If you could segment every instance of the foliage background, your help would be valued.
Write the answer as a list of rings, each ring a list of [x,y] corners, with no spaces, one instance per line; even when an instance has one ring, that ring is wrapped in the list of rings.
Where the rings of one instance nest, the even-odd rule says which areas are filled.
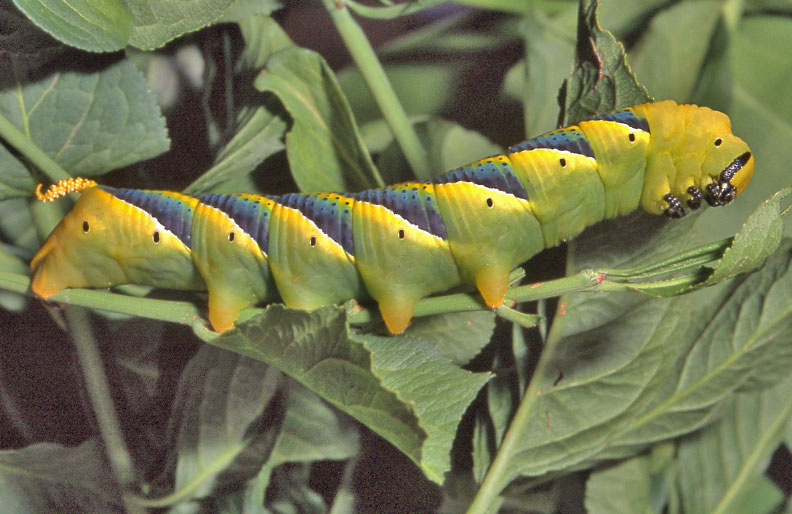
[[[478,354],[487,337],[465,348],[437,342],[446,360],[466,365],[470,389],[456,408],[451,433],[439,438],[452,449],[451,470],[441,488],[430,472],[450,463],[430,463],[404,439],[379,437],[391,421],[355,421],[293,381],[259,362],[196,341],[190,328],[141,320],[96,319],[91,328],[107,367],[110,390],[134,464],[133,483],[146,485],[139,499],[122,498],[110,476],[98,436],[104,424],[86,385],[95,372],[37,302],[3,291],[0,382],[3,410],[2,426],[3,498],[15,498],[17,511],[161,508],[177,511],[263,511],[264,499],[270,512],[345,510],[353,501],[358,512],[460,512],[468,505],[521,398],[540,348],[535,339],[516,337],[524,346],[490,345]],[[276,100],[251,89],[259,68],[282,70],[288,87],[266,84],[297,118],[286,97],[302,78],[288,80],[297,59],[306,59],[297,72],[324,73],[312,57],[272,53],[289,45],[242,1],[222,16],[228,21],[176,39],[155,52],[146,51],[207,22],[228,7],[221,2],[194,2],[193,11],[174,15],[194,22],[191,28],[167,19],[168,1],[143,13],[130,2],[114,15],[116,29],[99,38],[91,27],[65,34],[41,21],[34,2],[4,2],[0,111],[72,175],[102,174],[102,183],[133,187],[278,192],[323,189],[298,170],[333,169],[326,155],[313,155],[297,140],[288,155],[283,150],[300,132]],[[516,474],[540,478],[515,482],[499,500],[504,512],[638,511],[709,512],[731,493],[760,512],[779,510],[790,467],[787,449],[777,451],[771,482],[763,473],[769,454],[792,435],[788,421],[778,418],[789,398],[786,263],[780,256],[767,275],[671,303],[644,326],[634,326],[621,337],[631,342],[649,326],[666,329],[669,317],[710,304],[711,316],[722,310],[728,332],[761,333],[748,326],[771,306],[781,312],[766,341],[719,347],[720,338],[688,325],[671,326],[669,338],[634,345],[594,345],[586,322],[562,326],[571,339],[552,361],[561,371],[538,377],[573,384],[577,373],[602,372],[614,395],[627,375],[616,372],[621,364],[640,375],[664,347],[673,347],[660,361],[684,358],[676,385],[696,381],[695,362],[710,372],[726,361],[737,363],[713,381],[711,398],[697,388],[700,404],[678,403],[678,417],[700,414],[694,422],[660,416],[662,436],[635,432],[618,420],[632,411],[608,410],[607,422],[580,431],[579,421],[570,421],[571,435],[526,449],[513,463]],[[432,170],[447,170],[554,127],[558,121],[557,88],[572,70],[577,18],[576,2],[442,4],[409,17],[362,22],[408,114],[423,123],[419,130]],[[654,97],[706,104],[731,113],[735,131],[749,142],[758,160],[755,182],[727,215],[713,209],[678,230],[706,242],[733,234],[759,202],[788,181],[792,102],[784,93],[792,62],[784,49],[792,47],[790,7],[781,1],[612,2],[601,5],[599,21],[625,43],[631,68]],[[398,181],[409,166],[388,133],[324,6],[293,1],[284,6],[262,3],[298,46],[317,50],[336,72],[357,124],[334,120],[342,141],[362,140],[386,183]],[[8,143],[3,148],[0,214],[4,271],[26,273],[24,264],[59,214],[38,214],[28,198],[35,179]],[[597,227],[570,250],[569,271],[613,254],[612,263],[635,262],[601,241],[603,232],[619,229],[617,241],[634,237],[628,225]],[[604,381],[596,379],[577,396],[548,396],[554,407],[587,412],[574,402],[590,402],[592,414],[615,401],[600,396]],[[391,365],[373,361],[377,379],[398,397],[391,413],[422,401],[400,385]],[[547,251],[528,265],[534,280],[563,275],[564,249]],[[102,123],[86,128],[72,146],[64,146],[86,100],[97,108]],[[126,48],[127,62],[117,54],[88,54],[63,47],[28,22],[17,8],[74,46],[99,52]],[[442,367],[437,351],[410,339],[393,354],[411,353]],[[443,317],[414,336],[425,340],[460,323]],[[617,347],[636,352],[618,361],[594,358]],[[580,300],[575,312],[603,314],[602,305]],[[658,313],[617,309],[606,316],[618,319]],[[649,452],[602,467],[601,459],[631,456],[650,441]],[[372,166],[364,152],[354,159],[365,178]],[[38,104],[50,87],[58,87],[58,103]],[[668,438],[722,419],[692,438]],[[336,322],[331,314],[304,322],[322,328]],[[137,103],[127,113],[120,109],[118,90]],[[489,370],[498,373],[465,411]],[[400,418],[409,427],[428,418],[408,412]],[[326,397],[337,368],[317,386]],[[360,342],[376,357],[377,339]],[[481,318],[479,333],[491,330],[492,319]],[[496,334],[506,340],[512,330],[502,323]],[[343,110],[329,104],[328,112],[343,118]],[[570,364],[588,360],[596,365],[588,369]],[[535,431],[547,421],[537,414]],[[58,84],[46,81],[60,71]]]

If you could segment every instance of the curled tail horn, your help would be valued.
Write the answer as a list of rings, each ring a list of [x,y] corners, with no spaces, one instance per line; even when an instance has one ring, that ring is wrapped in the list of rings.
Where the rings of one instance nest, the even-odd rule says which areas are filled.
[[[45,193],[41,193],[42,184],[38,184],[35,191],[36,197],[43,202],[50,202],[67,194],[77,192],[81,192],[86,189],[98,185],[95,181],[89,179],[79,178],[71,178],[59,181],[55,184],[51,185]]]

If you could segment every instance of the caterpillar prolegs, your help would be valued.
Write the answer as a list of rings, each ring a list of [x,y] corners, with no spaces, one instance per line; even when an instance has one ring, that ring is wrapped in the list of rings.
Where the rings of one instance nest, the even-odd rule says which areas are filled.
[[[51,234],[32,261],[34,293],[46,298],[67,287],[106,287],[127,283],[186,290],[209,290],[209,320],[217,331],[232,329],[240,310],[252,304],[280,299],[290,308],[310,309],[351,299],[374,298],[390,331],[398,334],[408,326],[418,299],[465,283],[476,287],[487,305],[495,308],[503,302],[510,271],[535,254],[581,232],[587,225],[641,208],[677,219],[706,200],[712,206],[726,205],[741,193],[751,179],[755,162],[747,145],[732,133],[728,116],[707,108],[666,101],[640,105],[602,115],[515,145],[506,154],[489,157],[443,174],[430,181],[405,183],[356,193],[328,193],[263,196],[248,194],[187,196],[176,192],[116,189],[77,179],[54,186],[42,199],[52,199],[73,190],[82,190],[81,198]]]

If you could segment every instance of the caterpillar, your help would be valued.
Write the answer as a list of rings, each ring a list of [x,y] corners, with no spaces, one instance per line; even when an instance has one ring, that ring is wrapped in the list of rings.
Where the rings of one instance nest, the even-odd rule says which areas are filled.
[[[747,144],[732,133],[728,116],[705,107],[665,101],[644,104],[601,115],[515,145],[506,154],[489,157],[445,173],[429,181],[404,183],[357,193],[321,193],[262,196],[250,194],[208,194],[193,196],[172,192],[112,188],[79,178],[55,185],[40,199],[51,200],[72,191],[82,191],[80,199],[50,235],[32,261],[32,290],[44,299],[67,287],[106,287],[127,283],[186,290],[208,290],[209,321],[220,333],[233,327],[242,308],[279,299],[289,307],[309,310],[354,298],[376,300],[389,332],[402,333],[410,322],[417,300],[465,283],[476,288],[489,308],[503,304],[510,271],[543,249],[579,234],[587,225],[641,208],[676,219],[708,202],[712,207],[728,204],[743,191],[753,175],[754,160]]]

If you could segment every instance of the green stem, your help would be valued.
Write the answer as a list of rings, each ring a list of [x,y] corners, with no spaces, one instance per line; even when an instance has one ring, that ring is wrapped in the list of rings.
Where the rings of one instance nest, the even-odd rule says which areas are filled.
[[[363,31],[351,15],[346,4],[339,0],[324,0],[324,4],[347,48],[360,71],[403,153],[418,179],[427,181],[431,176],[431,168],[425,151],[373,49]]]
[[[126,510],[129,514],[146,512],[132,501],[130,495],[136,483],[135,471],[110,394],[106,376],[99,351],[91,331],[85,310],[69,306],[65,311],[71,330],[86,384],[86,388],[90,398],[111,468],[121,488]]]
[[[536,369],[523,396],[520,404],[506,432],[502,443],[473,501],[467,510],[467,514],[485,514],[498,499],[502,490],[515,476],[515,467],[511,465],[511,460],[523,442],[525,427],[535,414],[535,406],[542,394],[539,384],[546,382],[542,379],[548,372],[551,359],[545,357],[556,354],[556,348],[562,340],[560,334],[563,323],[557,320],[551,327],[546,343]]]
[[[191,326],[199,338],[204,341],[208,341],[218,335],[208,329],[198,310],[195,305],[189,302],[163,300],[133,297],[122,294],[115,294],[100,290],[78,289],[66,289],[52,296],[49,301],[57,302],[90,308],[97,310],[131,315],[151,319],[177,323]],[[4,271],[0,271],[0,288],[24,294],[30,294],[30,278],[24,275]]]
[[[4,116],[0,115],[0,137],[26,157],[30,162],[38,168],[53,182],[70,178],[70,175],[65,171]]]

